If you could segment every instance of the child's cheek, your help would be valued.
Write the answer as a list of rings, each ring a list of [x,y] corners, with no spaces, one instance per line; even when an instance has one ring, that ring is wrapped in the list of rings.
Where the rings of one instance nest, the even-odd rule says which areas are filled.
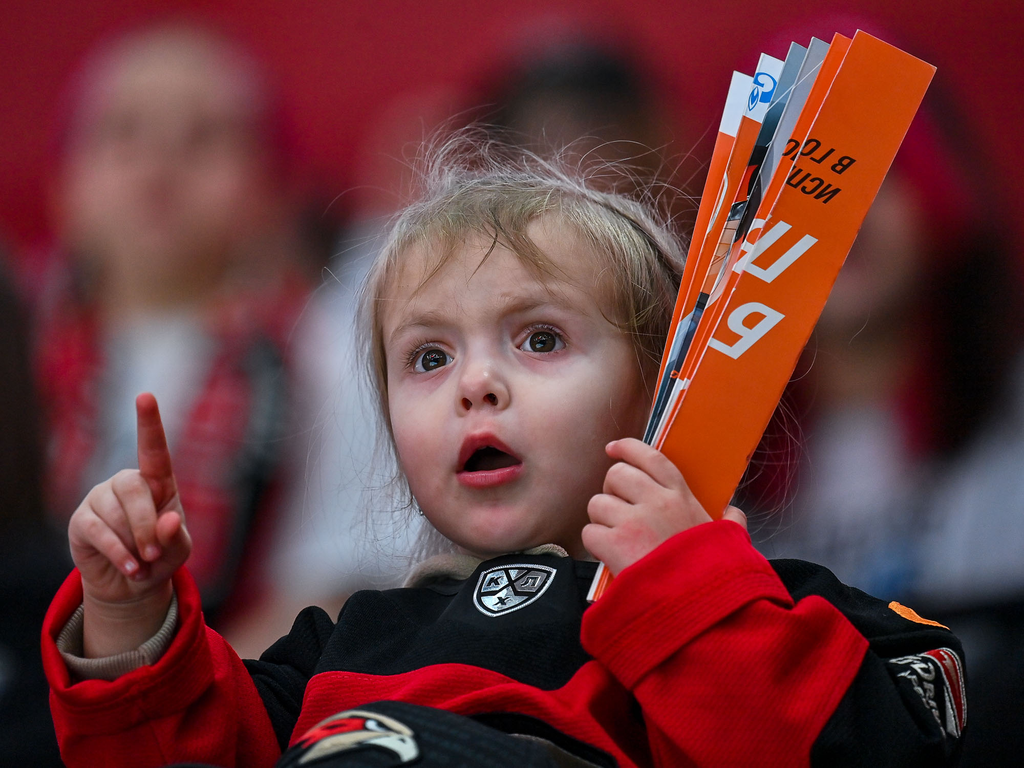
[[[408,400],[401,405],[396,402],[392,403],[392,424],[398,461],[413,491],[422,486],[422,479],[439,471],[444,451],[439,439],[439,429],[425,412],[409,406]]]

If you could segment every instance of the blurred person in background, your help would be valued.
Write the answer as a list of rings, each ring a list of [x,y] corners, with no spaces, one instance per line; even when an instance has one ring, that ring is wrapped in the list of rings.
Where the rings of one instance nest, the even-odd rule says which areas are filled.
[[[43,618],[53,590],[58,587],[72,568],[65,536],[51,528],[43,511],[43,445],[29,361],[28,325],[7,274],[6,253],[0,254],[0,766],[61,766],[48,700],[48,692],[39,652],[39,639]]]
[[[652,82],[648,82],[638,61],[622,46],[614,46],[564,29],[553,29],[523,48],[505,72],[498,73],[485,87],[480,119],[491,126],[503,141],[515,143],[542,156],[557,152],[564,153],[600,179],[600,168],[607,164],[621,164],[635,172],[638,190],[665,174],[668,159],[661,154],[667,150],[672,133]]]
[[[1024,369],[1022,356],[1020,267],[1011,250],[995,186],[984,170],[983,155],[943,96],[941,81],[934,83],[861,229],[778,412],[762,443],[766,454],[788,443],[791,462],[763,467],[755,457],[742,497],[759,515],[752,515],[751,535],[765,556],[807,558],[826,565],[847,583],[883,597],[913,605],[924,615],[948,625],[963,639],[967,658],[970,708],[963,765],[1009,765],[1009,740],[1024,727],[1024,454]]]
[[[524,147],[544,157],[556,153],[584,169],[594,184],[601,187],[604,167],[626,168],[633,181],[633,188],[616,190],[627,194],[652,197],[681,223],[694,217],[697,203],[684,195],[699,169],[685,109],[671,109],[654,64],[640,59],[630,42],[612,35],[582,32],[578,22],[554,19],[520,33],[521,43],[503,67],[496,67],[478,86],[478,105],[467,113],[474,119],[489,127],[499,140]],[[621,186],[623,173],[606,173]]]
[[[198,26],[174,23],[143,28],[105,44],[87,58],[71,88],[60,134],[60,161],[53,196],[59,255],[39,298],[36,361],[39,389],[48,427],[47,503],[50,514],[62,528],[84,492],[119,467],[136,465],[134,396],[148,390],[159,396],[170,443],[177,457],[181,494],[195,545],[195,570],[207,616],[230,637],[231,624],[257,605],[265,589],[265,556],[292,465],[289,449],[300,430],[291,420],[297,383],[288,341],[310,290],[308,264],[288,188],[288,147],[280,108],[256,62],[229,40]]]

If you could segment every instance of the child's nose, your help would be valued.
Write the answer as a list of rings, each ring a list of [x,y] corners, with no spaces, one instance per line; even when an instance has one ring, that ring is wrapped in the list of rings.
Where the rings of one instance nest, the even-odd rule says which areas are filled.
[[[459,406],[462,411],[466,412],[483,407],[491,407],[501,409],[507,407],[510,397],[508,388],[496,367],[489,364],[482,364],[467,368],[461,377],[459,397]]]

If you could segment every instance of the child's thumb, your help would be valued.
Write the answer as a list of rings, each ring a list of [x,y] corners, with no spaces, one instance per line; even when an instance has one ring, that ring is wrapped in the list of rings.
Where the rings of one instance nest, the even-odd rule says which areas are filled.
[[[733,506],[728,506],[723,514],[722,519],[726,520],[730,520],[742,526],[747,531],[747,517],[743,511],[738,508]]]

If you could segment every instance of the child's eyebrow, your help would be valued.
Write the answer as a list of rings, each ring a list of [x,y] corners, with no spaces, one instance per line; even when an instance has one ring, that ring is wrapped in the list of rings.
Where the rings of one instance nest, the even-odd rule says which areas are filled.
[[[537,309],[550,308],[578,312],[582,311],[581,306],[562,293],[551,290],[546,290],[543,295],[509,294],[501,297],[500,311],[506,314],[517,314],[526,313]]]
[[[538,309],[548,308],[574,312],[584,312],[581,306],[560,292],[547,290],[540,294],[511,293],[500,296],[495,305],[496,314],[507,315],[525,314]],[[424,309],[404,318],[388,336],[388,343],[392,344],[403,335],[413,329],[434,328],[451,325],[456,322],[457,308],[451,307],[443,309]]]
[[[388,336],[388,342],[392,343],[410,330],[416,328],[431,328],[450,324],[453,320],[451,311],[425,310],[401,321]]]

